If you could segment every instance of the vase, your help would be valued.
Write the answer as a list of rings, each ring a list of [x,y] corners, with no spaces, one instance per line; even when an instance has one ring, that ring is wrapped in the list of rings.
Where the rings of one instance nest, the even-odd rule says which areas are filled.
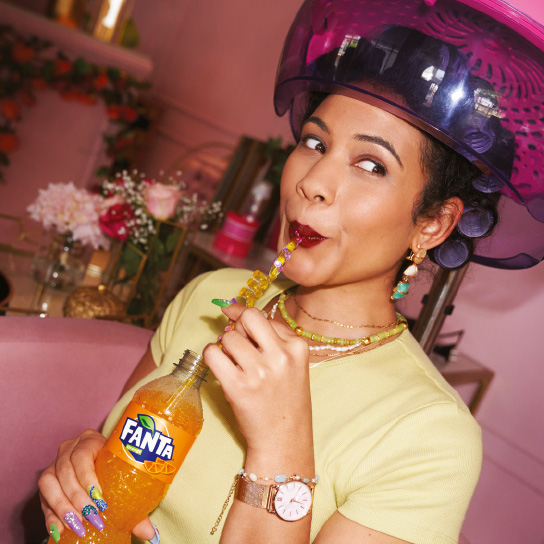
[[[80,242],[74,239],[71,232],[63,233],[54,232],[49,234],[48,239],[39,249],[34,257],[32,269],[32,275],[37,282],[56,289],[68,289],[72,288],[81,282],[85,273],[85,265],[83,261],[85,246]]]
[[[168,290],[173,269],[175,265],[185,239],[187,228],[179,224],[168,221],[155,220],[154,232],[147,247],[137,246],[129,242],[125,242],[110,280],[107,284],[108,290],[125,304],[126,314],[132,322],[150,328],[155,324],[163,310],[164,299],[169,295]]]

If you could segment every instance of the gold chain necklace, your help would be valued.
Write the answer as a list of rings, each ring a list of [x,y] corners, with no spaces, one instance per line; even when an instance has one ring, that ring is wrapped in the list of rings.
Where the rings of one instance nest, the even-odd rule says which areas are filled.
[[[386,325],[370,325],[364,324],[356,325],[342,324],[342,323],[324,318],[320,318],[312,315],[301,305],[296,296],[296,292],[292,290],[291,294],[294,301],[297,307],[304,313],[309,317],[314,320],[331,323],[341,327],[352,329],[359,328],[388,328],[395,324],[395,321]]]

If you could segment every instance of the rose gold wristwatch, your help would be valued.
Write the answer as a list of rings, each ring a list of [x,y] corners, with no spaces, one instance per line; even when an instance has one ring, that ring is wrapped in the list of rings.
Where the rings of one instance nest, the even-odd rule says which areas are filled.
[[[286,482],[269,486],[261,485],[239,476],[236,491],[236,498],[241,501],[249,505],[265,509],[270,513],[274,513],[282,519],[286,521],[296,521],[302,518],[311,512],[315,484],[311,482],[307,484],[299,480],[288,478]]]

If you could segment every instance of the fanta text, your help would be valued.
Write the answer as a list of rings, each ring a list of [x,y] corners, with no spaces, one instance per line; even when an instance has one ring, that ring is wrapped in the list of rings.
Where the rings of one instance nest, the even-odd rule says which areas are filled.
[[[164,435],[159,431],[155,429],[154,433],[140,425],[138,421],[127,417],[121,433],[120,439],[127,449],[136,453],[141,453],[146,450],[165,460],[172,460],[174,449],[173,441],[171,437]],[[135,448],[142,451],[141,452],[135,451]]]

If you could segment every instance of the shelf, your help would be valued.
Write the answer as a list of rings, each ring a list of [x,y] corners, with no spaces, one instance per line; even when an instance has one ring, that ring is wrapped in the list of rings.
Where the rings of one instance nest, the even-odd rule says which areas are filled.
[[[115,67],[126,72],[137,79],[150,80],[153,70],[153,64],[151,58],[123,47],[100,41],[81,31],[65,27],[47,18],[6,3],[0,1],[0,20],[3,24],[12,26],[16,31],[26,35],[34,35],[52,42],[71,57],[82,56],[85,60],[104,66]]]

